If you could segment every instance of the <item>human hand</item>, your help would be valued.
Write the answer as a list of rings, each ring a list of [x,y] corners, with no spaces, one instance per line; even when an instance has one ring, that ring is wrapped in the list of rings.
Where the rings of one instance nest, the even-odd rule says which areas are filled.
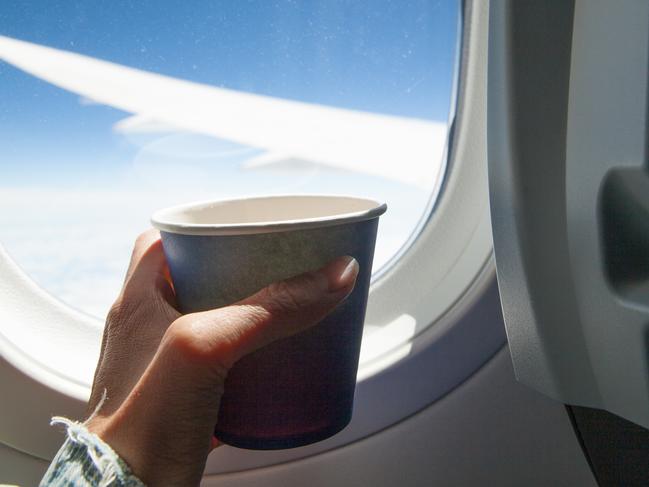
[[[108,314],[100,354],[88,407],[89,414],[96,410],[105,393],[104,402],[86,424],[89,430],[103,439],[127,462],[137,476],[148,485],[198,485],[209,453],[216,445],[213,435],[226,376],[229,370],[238,359],[274,341],[302,331],[320,321],[352,291],[358,271],[358,264],[350,257],[340,257],[323,268],[271,285],[239,303],[209,311],[182,315],[176,310],[174,293],[158,232],[151,229],[138,237],[122,291]]]

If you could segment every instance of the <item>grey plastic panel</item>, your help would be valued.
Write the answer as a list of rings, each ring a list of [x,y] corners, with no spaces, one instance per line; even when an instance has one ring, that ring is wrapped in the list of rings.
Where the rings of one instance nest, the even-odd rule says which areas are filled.
[[[488,131],[490,195],[497,271],[508,337],[517,379],[562,402],[605,409],[649,428],[649,194],[647,102],[649,59],[649,2],[628,0],[616,2],[604,0],[521,2],[501,0],[491,3],[488,92]]]

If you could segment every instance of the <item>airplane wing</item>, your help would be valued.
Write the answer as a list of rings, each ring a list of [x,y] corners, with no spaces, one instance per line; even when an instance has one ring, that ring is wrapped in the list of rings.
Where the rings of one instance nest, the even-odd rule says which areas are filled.
[[[181,127],[158,120],[149,116],[136,114],[125,118],[114,124],[112,128],[115,132],[127,134],[132,133],[149,133],[172,132],[182,130]]]
[[[121,131],[136,130],[153,126],[171,127],[217,137],[291,158],[379,176],[429,189],[438,176],[446,139],[446,124],[319,105],[219,88],[136,69],[86,56],[6,37],[0,35],[0,59],[30,74],[95,102],[114,107],[134,115],[116,126]]]
[[[263,153],[249,158],[243,162],[242,167],[248,170],[271,167],[289,168],[306,167],[315,163],[296,157],[290,154],[275,152],[265,152]]]

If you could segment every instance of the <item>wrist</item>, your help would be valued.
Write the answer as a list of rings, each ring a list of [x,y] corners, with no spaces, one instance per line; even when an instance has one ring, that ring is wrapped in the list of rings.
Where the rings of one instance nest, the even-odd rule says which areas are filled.
[[[187,420],[168,420],[162,423],[152,422],[150,418],[164,418],[165,413],[157,411],[152,407],[140,414],[138,405],[128,403],[108,417],[96,416],[87,421],[86,427],[114,450],[137,477],[141,479],[148,487],[163,486],[188,486],[199,485],[207,457],[212,448],[211,442],[213,426],[202,428],[195,424],[189,425]],[[179,428],[180,424],[190,428]]]

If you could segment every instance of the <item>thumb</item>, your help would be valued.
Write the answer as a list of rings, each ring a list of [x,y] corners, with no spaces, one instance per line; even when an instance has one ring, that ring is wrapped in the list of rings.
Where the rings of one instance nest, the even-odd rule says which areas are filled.
[[[359,269],[357,261],[348,255],[334,260],[319,270],[308,272],[289,279],[272,284],[246,299],[227,307],[186,315],[177,320],[185,339],[185,345],[189,341],[199,348],[195,351],[210,363],[227,370],[240,358],[272,342],[300,332],[319,322],[337,306],[353,289]]]

